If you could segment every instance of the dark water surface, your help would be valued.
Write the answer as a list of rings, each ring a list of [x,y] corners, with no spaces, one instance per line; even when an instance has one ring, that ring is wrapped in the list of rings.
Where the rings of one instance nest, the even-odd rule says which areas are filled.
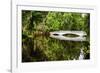
[[[53,38],[49,37],[51,36],[46,36],[40,35],[42,36],[38,35],[40,36],[36,36],[33,38],[29,38],[23,41],[22,45],[27,47],[23,47],[22,54],[22,61],[25,62],[32,62],[47,61],[53,61],[68,60],[78,60],[82,59],[80,60],[89,59],[90,57],[90,49],[89,42],[87,41],[73,41],[61,40]]]

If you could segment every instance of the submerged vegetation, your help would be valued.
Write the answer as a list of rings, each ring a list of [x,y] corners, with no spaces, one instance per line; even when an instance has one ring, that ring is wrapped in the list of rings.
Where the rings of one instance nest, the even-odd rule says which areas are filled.
[[[79,58],[80,53],[80,49],[83,48],[84,55],[84,59],[89,59],[90,57],[90,14],[88,13],[80,13],[68,12],[64,12],[46,11],[34,11],[22,10],[22,62],[31,62],[46,61],[50,61],[67,60],[74,60],[74,59],[78,60]],[[86,32],[87,36],[85,37],[87,38],[86,41],[76,41],[78,42],[73,41],[59,40],[54,38],[50,38],[50,32],[56,31],[60,31],[61,30],[65,30],[65,31],[69,30],[82,31]],[[66,34],[63,36],[72,37],[76,37],[79,35],[70,34]],[[57,35],[56,33],[55,35]]]

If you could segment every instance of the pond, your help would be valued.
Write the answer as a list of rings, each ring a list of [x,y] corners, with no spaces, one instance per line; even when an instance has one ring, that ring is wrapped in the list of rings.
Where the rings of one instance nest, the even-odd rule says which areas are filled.
[[[65,33],[65,31],[56,32],[58,31],[54,32],[50,32],[50,35],[48,36],[46,35],[42,35],[34,36],[34,38],[30,38],[26,40],[28,42],[26,43],[23,42],[24,47],[26,44],[27,49],[26,53],[27,53],[28,56],[24,58],[24,56],[23,57],[23,62],[26,61],[24,62],[28,61],[33,62],[48,61],[60,61],[67,60],[65,61],[70,60],[81,60],[90,59],[90,54],[89,49],[90,51],[89,41],[86,40],[86,38],[88,38],[83,36],[87,34],[81,31],[79,32],[80,31],[76,32],[78,31],[74,32],[76,31],[73,32],[73,31],[69,33],[69,31],[67,32],[66,33],[70,34],[70,37],[69,35],[65,36],[64,32]],[[25,52],[25,50],[23,54],[23,55],[26,55],[27,54],[24,54]],[[74,34],[75,36],[72,35]]]

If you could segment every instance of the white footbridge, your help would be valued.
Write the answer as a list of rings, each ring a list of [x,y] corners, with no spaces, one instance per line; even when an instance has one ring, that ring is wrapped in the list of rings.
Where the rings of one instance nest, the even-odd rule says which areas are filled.
[[[66,31],[60,30],[62,31],[58,31],[50,32],[50,37],[61,40],[65,40],[76,41],[85,41],[86,39],[86,37],[83,37],[87,35],[86,32],[82,31]],[[79,36],[77,37],[71,37],[63,36],[66,34],[74,34]],[[55,36],[55,34],[56,34],[56,35]]]

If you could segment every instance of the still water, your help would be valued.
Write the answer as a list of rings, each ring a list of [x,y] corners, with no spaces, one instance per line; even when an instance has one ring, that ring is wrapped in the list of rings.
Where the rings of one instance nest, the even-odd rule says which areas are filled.
[[[65,34],[61,35],[58,34],[54,35],[52,34],[53,32],[48,36],[44,35],[34,36],[36,37],[32,38],[28,41],[26,42],[30,42],[29,47],[26,43],[26,46],[28,46],[28,50],[30,54],[28,56],[28,61],[34,62],[43,61],[56,61],[71,60],[81,60],[90,59],[90,51],[89,53],[90,49],[90,46],[89,41],[86,40],[87,37],[83,38],[85,37],[81,37],[83,36],[83,32],[79,33],[79,40],[74,39],[78,37],[72,37],[70,38],[63,35]],[[56,36],[57,38],[54,37]],[[85,33],[84,35],[86,35]],[[65,37],[65,41],[64,39]],[[24,59],[23,60],[24,62]]]

